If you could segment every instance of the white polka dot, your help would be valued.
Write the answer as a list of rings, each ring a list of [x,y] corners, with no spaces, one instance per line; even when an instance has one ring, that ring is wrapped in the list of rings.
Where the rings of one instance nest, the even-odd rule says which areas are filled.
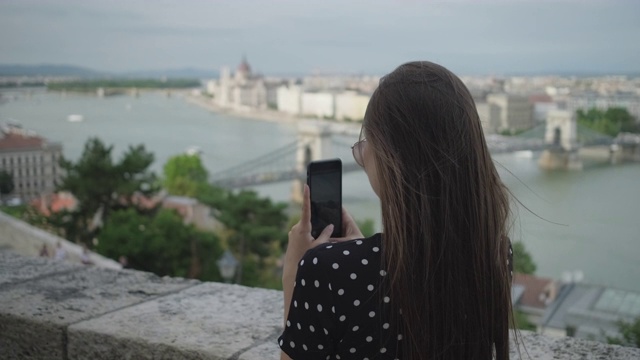
[[[309,309],[309,305],[306,301],[304,304],[305,309],[309,310],[307,309]]]
[[[301,267],[304,263],[304,258],[302,261],[301,259],[300,265]]]
[[[335,314],[335,306],[332,306],[332,310],[331,308],[332,312],[333,313]]]
[[[290,347],[293,348],[295,348],[295,344],[292,340],[290,343]]]
[[[383,325],[383,329],[388,329],[389,327],[389,323],[384,323]]]
[[[344,293],[344,289],[339,289],[338,291],[338,295],[343,295]]]
[[[357,275],[354,273],[351,273],[350,277],[353,281],[354,280],[357,278]]]
[[[327,329],[325,328],[323,328],[325,335],[328,335],[329,333]]]
[[[301,285],[304,286],[305,286],[306,283],[304,279],[301,280]]]
[[[356,351],[356,349],[355,348],[351,348],[350,351],[350,353],[355,353]]]
[[[309,329],[311,332],[315,332],[315,329],[313,325],[311,325],[310,324]]]
[[[313,264],[317,264],[317,257],[314,257],[313,262]]]
[[[290,321],[288,319],[286,323],[287,327],[290,327],[291,325]]]
[[[373,247],[373,251],[376,252],[380,251],[379,250],[379,248],[377,247]]]
[[[333,246],[334,245],[330,245],[325,248],[329,249],[333,247]]]
[[[284,340],[280,339],[279,344],[281,347],[283,345],[283,341]]]
[[[386,353],[387,349],[386,351],[386,347],[385,349],[384,347],[380,349],[380,353]]]
[[[346,320],[346,316],[345,315],[341,315],[339,319],[342,323],[344,321]]]
[[[358,331],[359,327],[359,326],[356,325],[356,327],[355,325],[352,329],[352,331],[356,332],[354,331]]]
[[[364,242],[361,240],[357,240],[356,243],[358,245],[360,245]]]
[[[375,316],[375,312],[374,311],[370,311],[369,313],[369,317],[373,318]]]
[[[380,270],[380,275],[382,276],[384,276],[388,273],[384,270]]]
[[[322,350],[323,349],[323,345],[321,344],[319,344],[318,347],[318,349]]]
[[[299,323],[297,323],[297,326],[298,330],[301,330],[301,324]]]
[[[304,343],[302,346],[305,351],[309,350],[308,349],[306,345]]]
[[[334,268],[332,269],[338,269],[339,267],[340,266],[336,263],[333,263],[332,267]]]
[[[344,255],[348,255],[351,253],[347,250],[344,250],[343,253]]]
[[[336,354],[336,359],[339,359],[337,360],[341,359],[340,356]]]
[[[387,296],[385,296],[383,300],[385,303],[389,303],[390,302],[390,298]]]
[[[365,340],[368,342],[371,342],[372,341],[372,337],[371,336],[367,336]]]
[[[362,259],[361,262],[363,265],[367,265],[368,264],[368,260],[366,259]]]
[[[294,300],[294,307],[298,308],[297,307],[297,300]]]
[[[320,304],[318,304],[317,307],[318,312],[322,312],[322,305]]]
[[[320,285],[318,280],[315,280],[314,283],[314,284],[317,289]]]
[[[367,288],[369,291],[373,291],[374,290],[374,286],[371,284],[367,286]]]
[[[359,300],[355,300],[353,304],[355,305],[353,306],[359,306],[360,305],[360,301]]]
[[[328,285],[329,290],[332,290],[332,286],[330,282]]]
[[[398,334],[397,338],[398,340],[402,340],[403,337],[402,334]]]

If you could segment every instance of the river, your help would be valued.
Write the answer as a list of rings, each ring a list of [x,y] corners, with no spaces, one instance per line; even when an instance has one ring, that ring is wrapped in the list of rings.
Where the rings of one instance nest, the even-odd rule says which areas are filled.
[[[640,163],[619,165],[593,164],[578,172],[545,172],[538,169],[535,156],[529,157],[516,154],[502,154],[494,157],[503,179],[521,205],[514,206],[513,238],[524,242],[538,266],[537,275],[561,279],[565,272],[583,272],[585,282],[640,291]],[[4,102],[0,107],[0,122],[15,120],[49,139],[63,144],[65,157],[76,160],[81,153],[85,142],[90,136],[99,136],[105,143],[114,145],[114,152],[117,157],[130,145],[142,143],[157,157],[152,169],[159,173],[168,158],[193,146],[201,148],[204,165],[212,174],[256,157],[295,141],[296,127],[294,123],[278,123],[239,118],[210,112],[187,102],[179,94],[169,98],[162,93],[144,93],[138,98],[123,96],[103,98],[45,92],[41,90],[2,91]],[[344,204],[358,219],[373,218],[379,229],[380,221],[378,202],[362,172],[344,174]],[[255,187],[259,193],[279,201],[288,201],[292,184],[280,183]],[[67,122],[69,114],[82,114],[85,120],[81,122]],[[345,159],[352,155],[344,150],[336,155]]]

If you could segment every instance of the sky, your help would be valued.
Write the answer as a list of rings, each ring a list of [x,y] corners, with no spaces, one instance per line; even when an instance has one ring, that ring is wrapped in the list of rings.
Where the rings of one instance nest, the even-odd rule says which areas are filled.
[[[0,64],[71,64],[103,71],[121,72],[192,67],[215,70],[226,64],[234,68],[245,54],[253,69],[265,74],[342,73],[382,74],[409,60],[431,60],[462,74],[524,74],[570,72],[627,73],[640,71],[640,0],[566,0],[562,1],[486,0],[457,0],[441,1],[419,0],[183,0],[179,1],[157,0],[81,0],[0,0]]]

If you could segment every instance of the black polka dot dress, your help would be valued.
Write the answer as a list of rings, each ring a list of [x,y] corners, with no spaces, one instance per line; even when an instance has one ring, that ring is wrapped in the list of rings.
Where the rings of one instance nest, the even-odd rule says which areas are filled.
[[[381,235],[377,234],[369,238],[324,244],[310,250],[304,255],[299,264],[293,291],[292,301],[283,333],[278,339],[279,347],[293,359],[359,359],[363,360],[384,359],[401,359],[400,351],[403,334],[397,332],[389,322],[391,296],[382,292],[381,285],[388,274],[381,267]],[[512,252],[509,248],[507,264],[512,271]]]
[[[293,359],[395,359],[399,357],[397,350],[403,334],[391,333],[393,330],[388,321],[390,297],[380,293],[380,286],[387,272],[381,268],[381,235],[377,234],[370,238],[330,244],[324,244],[308,251],[300,261],[296,278],[291,305],[283,334],[277,339],[281,349]]]

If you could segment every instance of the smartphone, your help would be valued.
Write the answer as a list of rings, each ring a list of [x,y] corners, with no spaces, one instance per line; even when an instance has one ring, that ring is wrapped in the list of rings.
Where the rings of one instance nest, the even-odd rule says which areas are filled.
[[[328,224],[334,224],[334,229],[331,237],[342,237],[342,163],[340,159],[332,159],[330,160],[314,161],[309,163],[307,170],[307,183],[310,189],[312,236],[316,239]]]

